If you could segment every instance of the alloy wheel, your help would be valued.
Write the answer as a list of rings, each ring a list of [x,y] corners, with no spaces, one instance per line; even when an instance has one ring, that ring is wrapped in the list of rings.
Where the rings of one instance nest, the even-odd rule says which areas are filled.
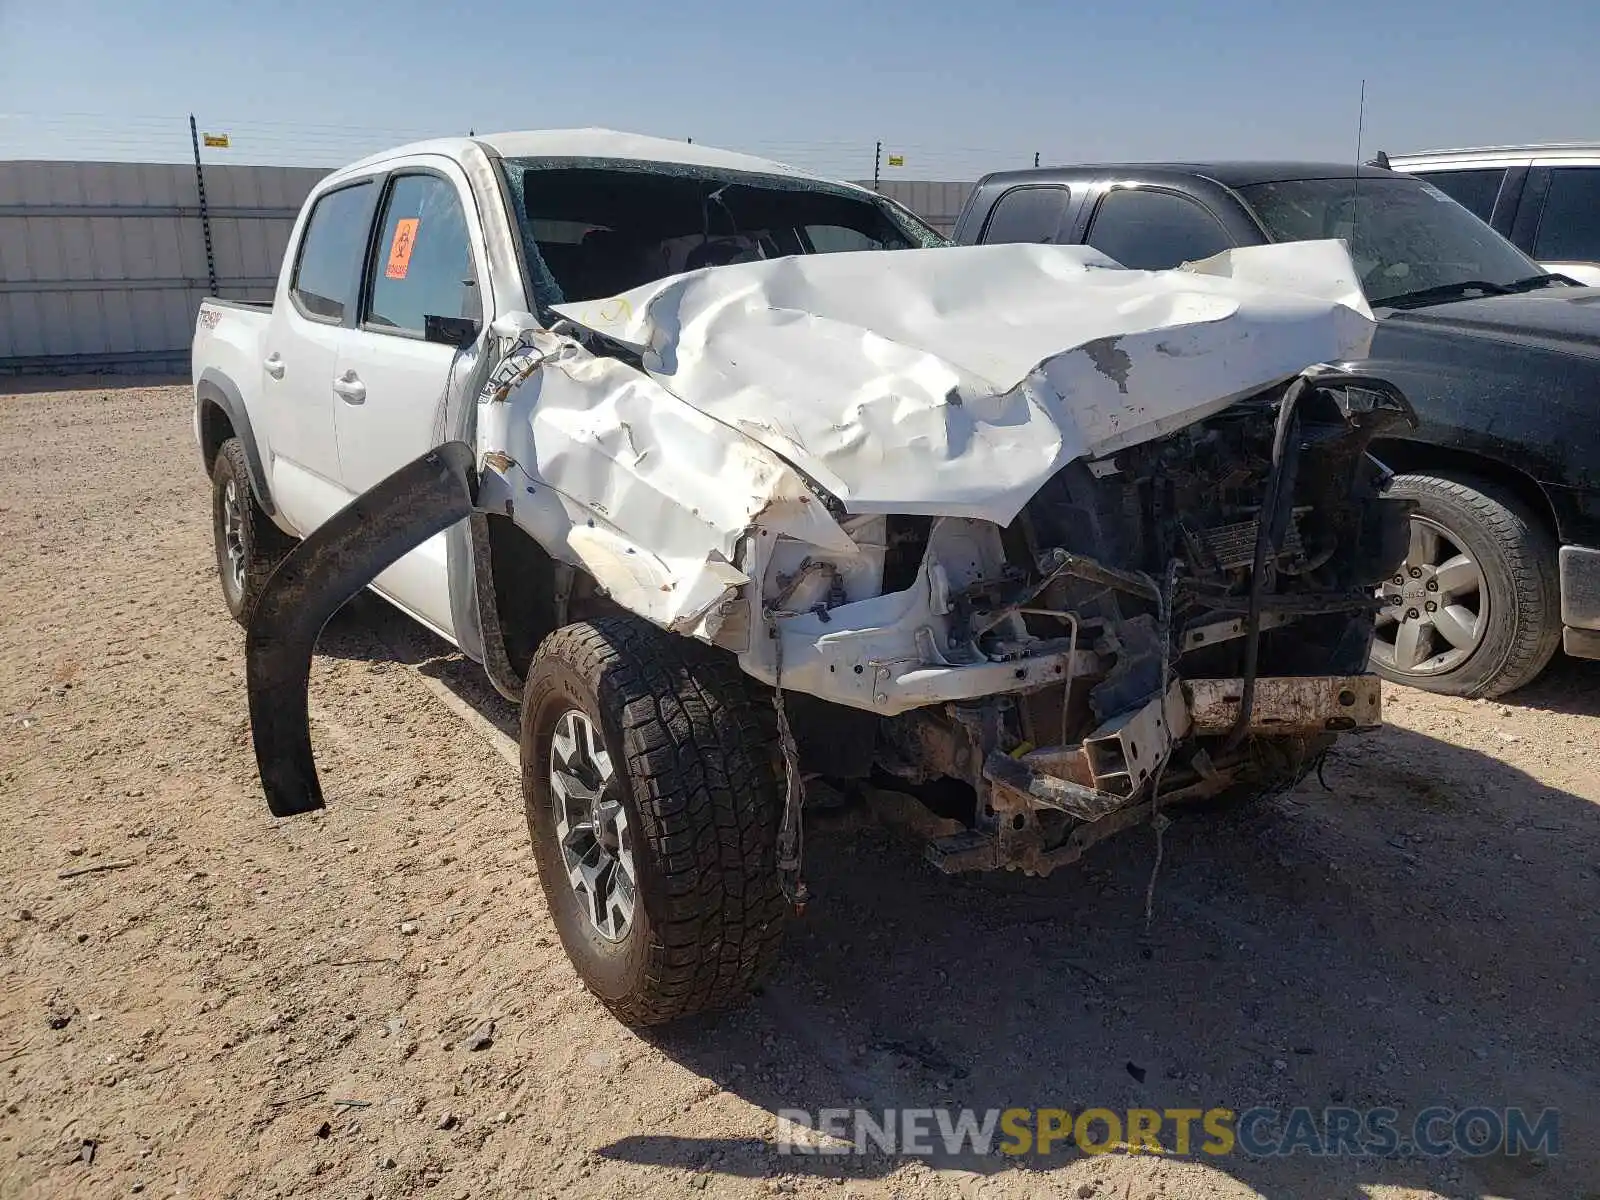
[[[594,930],[609,941],[621,941],[631,928],[637,889],[631,830],[620,797],[621,783],[594,723],[585,713],[571,708],[556,721],[552,737],[549,779],[557,835],[571,886]]]
[[[244,522],[238,486],[234,479],[226,480],[223,497],[223,538],[233,593],[238,596],[244,592],[246,577],[246,553],[243,530]]]
[[[1406,560],[1376,592],[1384,604],[1377,617],[1377,631],[1372,652],[1374,662],[1400,675],[1435,676],[1457,669],[1481,644],[1489,619],[1490,596],[1480,565],[1457,536],[1433,519],[1413,514]]]

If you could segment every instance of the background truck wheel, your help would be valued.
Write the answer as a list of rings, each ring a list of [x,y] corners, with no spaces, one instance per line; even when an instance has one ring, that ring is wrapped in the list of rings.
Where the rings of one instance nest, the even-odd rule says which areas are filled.
[[[1396,476],[1389,494],[1416,500],[1406,560],[1378,591],[1387,604],[1379,614],[1372,656],[1372,667],[1386,679],[1439,693],[1473,697],[1502,695],[1532,680],[1547,664],[1561,641],[1557,547],[1550,530],[1519,499],[1483,480],[1450,480],[1421,474]]]
[[[247,625],[266,580],[291,547],[291,540],[276,527],[257,502],[250,486],[245,450],[238,438],[230,438],[221,445],[213,466],[213,530],[218,571],[228,612],[242,625]]]
[[[738,667],[705,647],[628,618],[606,618],[561,628],[543,641],[528,674],[521,712],[520,739],[524,802],[540,879],[564,948],[583,981],[620,1020],[635,1026],[656,1024],[733,1004],[746,994],[775,962],[785,913],[774,857],[781,802],[769,748],[754,700]]]

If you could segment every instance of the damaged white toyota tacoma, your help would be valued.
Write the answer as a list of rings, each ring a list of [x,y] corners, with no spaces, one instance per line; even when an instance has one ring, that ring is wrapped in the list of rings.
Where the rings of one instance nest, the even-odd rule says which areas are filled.
[[[804,900],[801,825],[808,780],[960,781],[966,829],[926,848],[944,871],[1007,867],[1044,875],[1107,835],[1196,800],[1258,795],[1301,779],[1339,733],[1379,723],[1379,682],[1366,672],[1376,585],[1403,559],[1407,522],[1366,442],[1411,409],[1393,386],[1340,368],[1365,353],[1373,322],[1341,242],[1248,248],[1163,273],[1126,270],[1088,248],[1020,244],[952,249],[907,212],[873,193],[767,161],[690,145],[585,129],[427,142],[362,161],[319,182],[296,224],[271,306],[205,301],[193,354],[197,437],[213,483],[217,560],[228,607],[245,625],[251,716],[266,800],[278,816],[321,807],[305,696],[312,650],[327,618],[368,586],[482,663],[497,689],[521,705],[523,788],[536,862],[564,946],[587,985],[626,1022],[648,1024],[723,1005],[745,993],[773,961],[786,907]]]

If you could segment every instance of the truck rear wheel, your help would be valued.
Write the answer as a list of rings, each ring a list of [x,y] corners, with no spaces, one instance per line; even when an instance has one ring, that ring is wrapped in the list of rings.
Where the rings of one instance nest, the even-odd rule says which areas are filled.
[[[619,1019],[632,1026],[653,1025],[739,1002],[776,961],[785,910],[774,859],[781,797],[754,700],[738,666],[707,648],[626,617],[610,617],[560,628],[541,643],[527,676],[520,726],[524,802],[540,880],[565,951],[585,984]]]
[[[256,500],[250,485],[246,453],[239,438],[230,438],[221,445],[213,465],[213,523],[216,558],[223,594],[229,613],[242,625],[247,625],[268,577],[291,547],[291,541],[272,522]]]

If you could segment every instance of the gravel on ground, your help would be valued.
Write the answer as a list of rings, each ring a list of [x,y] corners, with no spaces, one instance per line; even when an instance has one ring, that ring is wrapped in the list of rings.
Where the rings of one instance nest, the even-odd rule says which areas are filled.
[[[0,382],[0,1197],[744,1196],[1038,1198],[1595,1196],[1600,1163],[1600,665],[1559,660],[1544,679],[1501,702],[1472,702],[1389,688],[1383,731],[1341,743],[1318,781],[1240,815],[1184,817],[1168,831],[1151,926],[1143,918],[1153,834],[1135,829],[1047,880],[936,875],[902,833],[854,809],[823,821],[808,840],[809,909],[792,923],[779,974],[752,1003],[724,1017],[641,1034],[619,1026],[583,989],[562,954],[533,872],[515,770],[503,752],[516,715],[458,654],[372,597],[354,603],[326,630],[312,677],[312,717],[330,807],[317,815],[274,821],[263,805],[250,746],[240,631],[223,610],[212,553],[208,496],[185,387]],[[1355,1107],[1414,1111],[1431,1104],[1561,1110],[1557,1156],[1277,1158],[1124,1155],[795,1157],[776,1152],[781,1109]]]

